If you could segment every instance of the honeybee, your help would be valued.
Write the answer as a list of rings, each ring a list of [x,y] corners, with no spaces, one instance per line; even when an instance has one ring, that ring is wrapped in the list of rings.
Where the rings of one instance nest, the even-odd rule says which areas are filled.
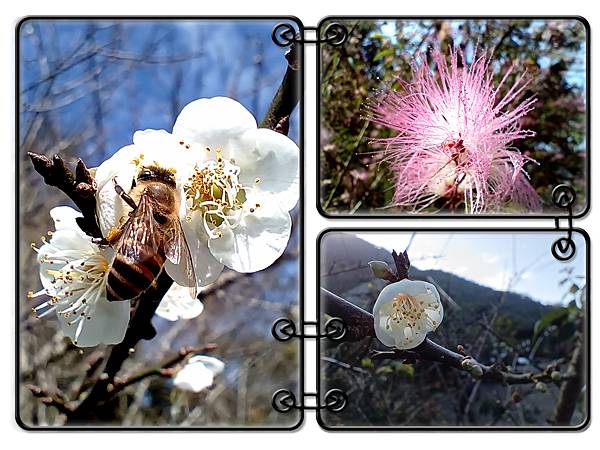
[[[196,297],[196,278],[190,252],[178,214],[180,205],[173,173],[167,169],[156,166],[148,166],[142,168],[134,180],[132,190],[128,195],[113,177],[114,187],[117,193],[132,209],[126,222],[109,232],[106,241],[115,248],[116,254],[107,278],[107,300],[112,301],[133,300],[153,285],[162,271],[167,260],[175,264],[182,264],[191,296]]]

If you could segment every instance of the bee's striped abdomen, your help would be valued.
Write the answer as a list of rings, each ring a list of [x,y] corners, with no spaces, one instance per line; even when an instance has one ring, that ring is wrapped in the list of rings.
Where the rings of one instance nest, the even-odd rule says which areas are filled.
[[[120,301],[133,299],[146,290],[158,276],[160,273],[165,261],[164,255],[153,252],[148,254],[145,258],[129,263],[126,258],[122,254],[117,253],[109,273],[107,281],[107,299],[110,301]]]

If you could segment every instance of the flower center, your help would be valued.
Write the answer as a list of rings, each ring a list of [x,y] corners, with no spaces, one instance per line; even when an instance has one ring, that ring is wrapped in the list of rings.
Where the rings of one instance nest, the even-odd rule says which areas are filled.
[[[468,154],[462,139],[448,139],[441,145],[444,154],[439,157],[439,166],[429,181],[428,188],[429,192],[437,196],[451,200],[456,198],[460,200],[464,197],[465,191],[471,187],[471,176],[467,167],[468,161]]]
[[[417,322],[423,318],[425,314],[425,310],[423,302],[416,299],[404,293],[400,293],[395,296],[392,303],[393,312],[389,315],[387,327],[389,329],[391,321],[397,324],[403,323],[410,328],[417,327]]]
[[[216,160],[209,160],[196,167],[184,188],[188,209],[202,214],[203,224],[208,236],[213,239],[221,237],[222,233],[218,228],[223,225],[232,229],[238,226],[242,218],[244,205],[247,199],[247,193],[252,187],[242,185],[239,180],[240,169],[233,160],[223,159],[221,150],[216,150]],[[250,208],[251,214],[261,205],[257,204]],[[256,184],[261,181],[257,177]]]

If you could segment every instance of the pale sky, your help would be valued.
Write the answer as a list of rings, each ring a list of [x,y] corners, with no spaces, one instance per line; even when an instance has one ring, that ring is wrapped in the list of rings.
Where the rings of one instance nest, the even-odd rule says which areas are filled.
[[[510,286],[511,291],[520,293],[546,304],[560,303],[562,296],[569,285],[559,286],[559,281],[566,277],[560,270],[571,266],[575,268],[573,275],[586,275],[585,240],[580,234],[574,233],[573,237],[577,250],[575,255],[569,262],[561,262],[553,258],[550,245],[558,238],[563,236],[565,232],[472,232],[415,232],[408,253],[413,266],[421,270],[436,269],[452,273],[464,278],[498,290],[504,290]],[[357,233],[356,236],[388,250],[404,251],[411,239],[412,232],[378,232]]]

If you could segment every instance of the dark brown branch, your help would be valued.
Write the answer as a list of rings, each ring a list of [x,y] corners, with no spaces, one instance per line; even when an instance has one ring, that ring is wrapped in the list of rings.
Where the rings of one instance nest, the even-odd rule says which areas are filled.
[[[301,63],[300,58],[301,48],[297,43],[293,43],[285,55],[288,65],[285,74],[279,87],[263,119],[260,124],[260,128],[270,128],[283,134],[287,134],[289,126],[289,117],[298,103],[301,94],[300,89],[300,85]]]
[[[583,377],[579,375],[583,373],[584,353],[581,333],[579,331],[576,336],[576,341],[575,348],[572,354],[567,371],[567,377],[563,377],[563,381],[560,388],[559,396],[551,422],[556,425],[570,425],[572,417],[582,390],[583,384]]]
[[[346,326],[346,333],[344,339],[348,341],[358,341],[364,338],[375,336],[373,315],[323,288],[321,288],[321,305],[325,313],[333,317],[337,317],[342,319]]]
[[[126,334],[122,342],[112,347],[103,372],[86,397],[67,418],[72,422],[87,421],[98,413],[96,409],[99,403],[106,401],[111,395],[110,390],[114,383],[114,378],[139,341],[143,339],[150,340],[157,334],[152,324],[151,320],[161,300],[174,282],[164,270],[158,278],[154,289],[149,289],[142,294],[137,302],[137,307],[132,314]]]
[[[549,371],[539,372],[515,373],[509,372],[498,366],[489,366],[480,363],[473,358],[450,350],[426,338],[424,342],[415,348],[407,351],[396,350],[382,351],[376,351],[371,354],[373,359],[398,359],[407,361],[422,360],[440,363],[453,368],[470,373],[475,378],[480,378],[484,380],[506,384],[526,384],[542,382],[547,383],[554,382]],[[374,320],[373,315],[321,287],[321,305],[325,313],[333,317],[337,317],[343,320],[347,329],[344,340],[355,341],[374,336]]]
[[[62,191],[72,200],[82,213],[83,217],[78,219],[77,221],[82,230],[92,237],[98,238],[102,237],[96,218],[96,202],[95,195],[96,191],[94,179],[84,163],[81,159],[78,159],[75,173],[68,169],[60,156],[56,155],[51,159],[43,155],[30,152],[28,154],[36,171],[43,177],[47,185],[56,187]]]

